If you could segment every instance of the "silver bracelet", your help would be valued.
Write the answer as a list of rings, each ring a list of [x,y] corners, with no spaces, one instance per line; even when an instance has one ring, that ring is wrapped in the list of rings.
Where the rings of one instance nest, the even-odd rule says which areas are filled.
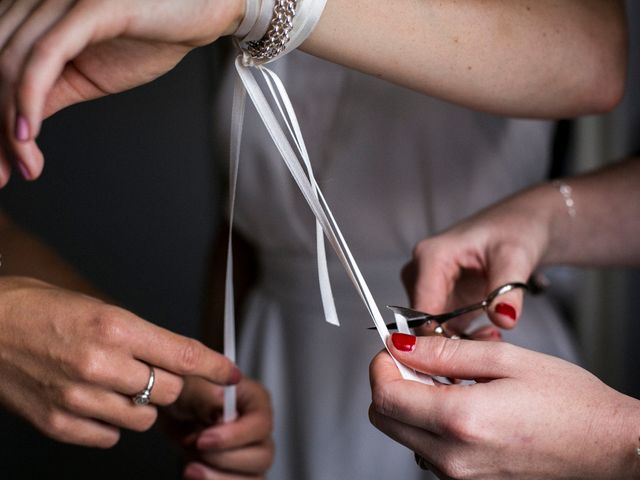
[[[296,12],[298,0],[275,0],[273,15],[268,30],[260,40],[247,42],[247,51],[252,58],[259,60],[268,60],[273,58],[280,54],[285,48],[290,39],[289,34],[293,27],[293,22]]]
[[[576,217],[577,213],[576,209],[575,202],[572,195],[573,191],[571,187],[567,184],[559,180],[555,180],[551,183],[560,193],[567,209],[568,214],[572,219]]]

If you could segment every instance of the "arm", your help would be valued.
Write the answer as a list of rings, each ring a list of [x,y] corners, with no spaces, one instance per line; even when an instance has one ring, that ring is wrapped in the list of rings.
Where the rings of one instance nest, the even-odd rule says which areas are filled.
[[[370,368],[373,400],[370,415],[372,423],[385,433],[421,455],[440,478],[506,479],[511,478],[546,479],[579,478],[585,480],[612,480],[637,479],[640,475],[640,458],[635,451],[640,445],[640,401],[617,392],[583,369],[559,359],[504,343],[451,340],[435,337],[414,337],[395,333],[389,343],[391,354],[409,367],[430,374],[480,380],[477,384],[428,386],[402,379],[388,354],[384,351],[374,359]]]
[[[303,46],[308,52],[463,105],[503,114],[558,117],[609,109],[619,100],[622,90],[625,66],[625,30],[622,1],[513,1],[433,2],[410,0],[383,2],[376,0],[328,0],[326,11],[316,31]],[[0,74],[0,117],[4,163],[0,169],[0,186],[8,181],[10,160],[14,158],[24,178],[35,179],[42,169],[43,158],[34,141],[43,118],[69,105],[146,83],[171,69],[188,51],[234,32],[244,13],[244,0],[204,0],[186,3],[173,0],[148,0],[99,2],[76,0],[64,6],[51,0],[40,0],[41,8],[27,12],[22,2],[0,4],[0,26],[9,36],[0,37]]]
[[[463,298],[467,301],[480,298],[488,292],[507,282],[524,281],[541,265],[556,264],[568,264],[580,266],[616,266],[640,264],[640,246],[636,240],[640,234],[640,158],[633,158],[585,175],[565,180],[572,190],[571,196],[575,203],[576,215],[572,217],[562,196],[557,188],[548,183],[537,185],[484,210],[434,237],[423,239],[415,248],[412,260],[403,273],[405,284],[414,305],[421,310],[436,313],[461,303],[455,299]],[[522,308],[522,291],[514,291],[498,298],[500,302],[489,308],[488,313],[494,323],[504,328],[513,328]]]
[[[201,377],[220,384],[236,383],[240,376],[236,367],[225,358],[193,340],[179,336],[149,323],[131,313],[92,297],[95,291],[85,280],[43,243],[32,238],[3,215],[0,219],[0,242],[4,263],[0,280],[0,405],[25,419],[44,434],[59,441],[97,447],[109,447],[119,440],[119,429],[147,430],[154,423],[157,415],[156,406],[173,404],[180,394],[185,378]],[[143,389],[149,377],[149,365],[154,365],[156,381],[151,394],[151,405],[135,406],[130,398]],[[58,281],[67,288],[78,288],[75,292],[35,278],[41,277],[47,280]]]
[[[476,2],[396,0],[382,2],[374,0],[329,0],[324,14],[318,26],[303,48],[310,53],[443,99],[475,109],[511,116],[568,117],[611,109],[622,97],[626,59],[626,42],[624,8],[622,2],[592,1],[490,1]]]

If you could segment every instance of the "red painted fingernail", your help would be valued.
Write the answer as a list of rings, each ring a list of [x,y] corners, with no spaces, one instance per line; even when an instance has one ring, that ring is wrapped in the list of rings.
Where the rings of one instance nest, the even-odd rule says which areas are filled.
[[[412,335],[409,335],[401,333],[393,333],[391,338],[393,344],[395,348],[401,351],[408,352],[413,351],[415,347],[416,341],[416,337]]]
[[[20,114],[16,120],[15,132],[16,138],[19,142],[24,142],[28,140],[30,136],[29,125],[26,118]]]
[[[504,303],[498,303],[495,308],[495,312],[499,314],[504,315],[511,318],[511,319],[515,321],[516,319],[516,311],[514,307],[508,304]]]

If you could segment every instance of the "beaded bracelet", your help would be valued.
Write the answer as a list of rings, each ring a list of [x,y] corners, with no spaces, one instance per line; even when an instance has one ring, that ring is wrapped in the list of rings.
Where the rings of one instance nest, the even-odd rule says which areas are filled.
[[[269,60],[277,56],[284,51],[290,39],[289,34],[293,28],[293,22],[296,12],[298,0],[275,0],[271,21],[267,31],[260,40],[247,42],[247,50],[251,57],[258,60]]]
[[[563,198],[568,214],[572,219],[576,217],[577,213],[576,209],[575,202],[572,195],[573,189],[567,184],[559,180],[553,180],[552,184],[559,192]]]

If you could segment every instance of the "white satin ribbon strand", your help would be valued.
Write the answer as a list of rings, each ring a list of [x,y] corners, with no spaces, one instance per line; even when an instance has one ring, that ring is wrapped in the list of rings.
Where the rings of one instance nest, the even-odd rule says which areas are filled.
[[[385,346],[389,333],[378,308],[334,217],[312,173],[307,175],[279,123],[260,87],[252,73],[245,56],[239,56],[236,60],[236,69],[245,88],[274,143],[334,250],[366,306]],[[294,142],[308,171],[311,166],[301,133],[290,101],[282,83],[275,73],[263,66],[255,66],[259,71],[273,82],[270,87],[274,97],[277,106],[281,99],[285,107],[278,107],[289,130],[293,134]],[[404,378],[419,381],[425,383],[430,381],[396,361],[398,367]],[[231,125],[238,125],[235,118]],[[284,110],[292,112],[284,116]]]

